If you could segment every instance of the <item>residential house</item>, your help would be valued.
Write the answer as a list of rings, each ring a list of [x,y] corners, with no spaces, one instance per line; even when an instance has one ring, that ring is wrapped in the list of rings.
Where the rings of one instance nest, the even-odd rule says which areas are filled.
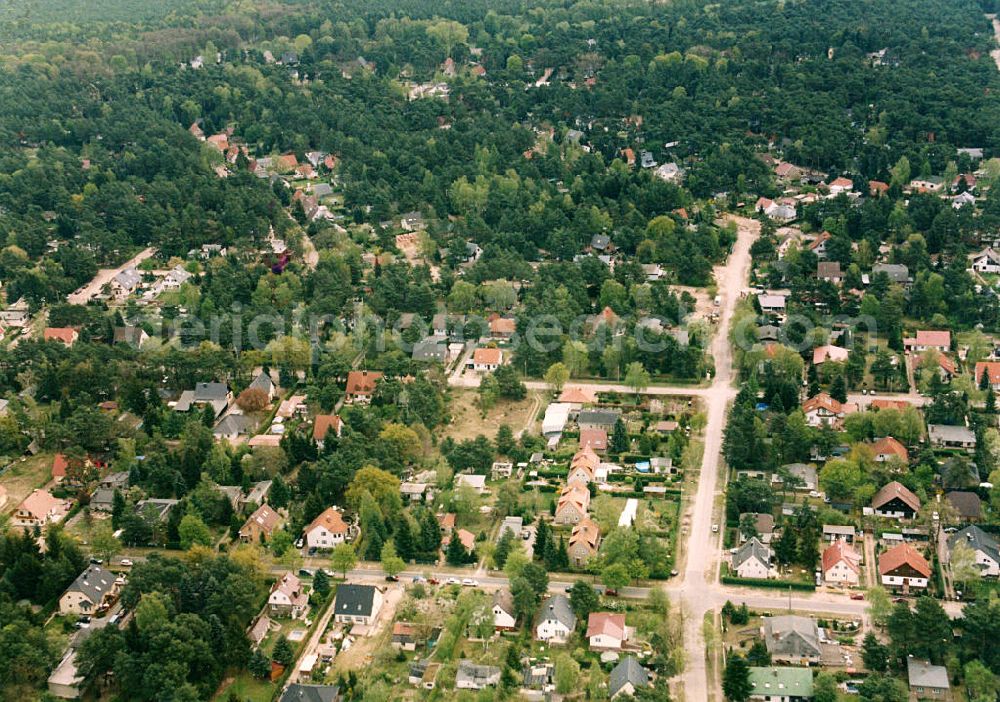
[[[446,342],[443,337],[427,337],[414,344],[411,354],[411,358],[415,361],[427,363],[438,363],[443,364],[447,363],[448,357],[448,347]]]
[[[92,512],[111,512],[114,508],[114,497],[115,491],[112,489],[99,487],[90,495],[89,508]]]
[[[75,328],[69,327],[46,327],[43,332],[43,339],[46,341],[57,341],[70,348],[79,339],[79,333]]]
[[[347,541],[349,534],[349,528],[340,511],[333,507],[329,507],[314,519],[304,530],[305,542],[309,549],[326,550],[332,549],[336,546]]]
[[[109,284],[113,298],[117,300],[123,300],[135,292],[141,282],[142,278],[141,274],[134,268],[128,268],[115,274]]]
[[[848,525],[824,525],[822,530],[823,536],[823,540],[829,542],[834,542],[838,540],[843,540],[850,544],[854,544],[855,534],[856,534],[854,526]]]
[[[497,537],[497,541],[503,538],[504,534],[509,531],[514,538],[520,538],[523,530],[523,518],[518,516],[507,516],[504,519],[498,531]]]
[[[828,242],[832,239],[832,235],[827,231],[823,231],[814,239],[808,244],[807,249],[813,252],[821,260],[827,258],[827,248]]]
[[[740,540],[741,543],[755,537],[762,543],[766,545],[770,543],[774,535],[774,527],[775,523],[774,516],[769,513],[745,513],[740,515],[739,520],[741,526],[746,519],[752,519],[754,527],[754,534],[749,537],[740,532]]]
[[[962,522],[978,522],[982,517],[982,501],[977,493],[969,491],[951,491],[946,494],[945,498],[957,512]]]
[[[400,485],[400,492],[405,502],[414,503],[429,502],[433,501],[434,493],[433,488],[426,483],[420,482],[403,481]]]
[[[198,382],[193,390],[185,390],[175,404],[173,410],[185,413],[195,407],[212,406],[216,417],[220,416],[228,407],[233,398],[227,384],[215,382]]]
[[[490,373],[498,369],[504,362],[504,355],[502,350],[498,348],[485,348],[481,347],[474,350],[469,366],[476,372],[481,373]]]
[[[813,349],[813,365],[821,365],[827,361],[838,362],[848,361],[849,353],[847,349],[831,345],[819,346]]]
[[[765,616],[761,628],[762,637],[773,661],[798,665],[818,663],[822,657],[819,629],[816,621],[808,617],[793,615]]]
[[[213,428],[213,436],[218,440],[227,440],[234,443],[238,441],[240,437],[247,436],[254,428],[256,423],[248,416],[234,413],[228,415]]]
[[[581,431],[581,450],[576,453],[571,460],[570,467],[566,480],[567,486],[577,484],[585,486],[594,480],[596,470],[600,464],[600,459],[593,447],[583,445],[582,440],[585,432],[604,432],[600,429],[587,429]]]
[[[374,586],[348,583],[340,585],[337,589],[334,607],[334,618],[337,623],[353,624],[357,623],[369,626],[375,622],[382,605],[383,598],[381,590]]]
[[[589,648],[593,651],[620,651],[631,636],[632,629],[626,626],[624,614],[604,612],[594,612],[589,614],[586,636],[589,641]]]
[[[1000,254],[992,249],[992,247],[988,247],[976,253],[969,255],[971,270],[979,273],[994,274],[1000,273]]]
[[[987,373],[989,385],[993,388],[994,392],[1000,392],[1000,361],[978,361],[975,366],[975,378],[976,388],[981,387],[983,373]]]
[[[756,538],[751,538],[732,555],[732,569],[739,578],[766,579],[770,576],[771,550]]]
[[[600,529],[598,525],[590,519],[585,517],[573,527],[567,548],[568,553],[571,564],[578,568],[582,567],[593,557],[598,553],[601,540]]]
[[[548,597],[542,604],[538,617],[538,622],[535,628],[535,638],[552,644],[566,643],[576,626],[576,618],[568,598],[562,594],[557,594]]]
[[[456,487],[468,486],[474,489],[477,494],[484,494],[488,492],[486,485],[486,477],[482,475],[463,473],[456,476],[454,480]]]
[[[606,450],[608,446],[608,437],[607,433],[604,429],[596,428],[589,428],[580,431],[580,435],[579,439],[581,449],[589,449],[596,452],[602,452]]]
[[[338,685],[301,684],[299,683],[293,683],[287,687],[280,697],[279,702],[341,702],[342,698]]]
[[[791,478],[790,482],[795,490],[802,492],[811,492],[816,490],[818,486],[818,475],[816,467],[812,464],[796,463],[781,465],[781,470],[772,476],[772,486],[778,487],[784,485],[784,479],[781,472],[786,472]]]
[[[872,507],[876,515],[887,518],[898,519],[911,519],[915,517],[921,506],[920,500],[914,493],[897,481],[892,481],[880,489],[872,499]]]
[[[904,350],[909,352],[922,353],[928,350],[936,350],[942,353],[947,353],[951,347],[951,335],[949,331],[941,331],[917,330],[915,337],[909,338],[904,338]]]
[[[521,662],[526,662],[522,670],[522,686],[520,692],[523,699],[544,699],[539,693],[551,693],[555,691],[554,677],[555,673],[555,665],[550,662],[532,662],[534,659],[525,659]]]
[[[882,585],[897,590],[908,592],[912,589],[923,589],[927,587],[931,574],[931,568],[923,555],[910,544],[905,542],[889,549],[880,555],[877,563]]]
[[[90,565],[74,580],[61,596],[59,600],[59,610],[61,614],[93,615],[102,605],[108,604],[117,594],[121,584],[114,574],[96,565]]]
[[[828,393],[822,392],[809,399],[802,405],[802,409],[806,416],[808,424],[813,427],[830,426],[837,426],[847,414],[856,410],[856,406],[851,403],[842,403],[834,399]]]
[[[606,431],[611,431],[620,417],[620,413],[618,410],[606,409],[586,409],[580,411],[577,417],[577,424],[580,430],[591,429],[602,429]]]
[[[933,446],[944,448],[961,448],[971,453],[975,450],[976,442],[976,435],[972,430],[964,426],[929,424],[927,428],[929,440]]]
[[[632,697],[638,689],[650,686],[650,675],[634,656],[626,656],[613,668],[609,675],[608,688],[609,699],[613,700],[620,696]]]
[[[926,178],[920,178],[912,180],[909,185],[910,189],[917,192],[930,192],[932,193],[941,191],[944,186],[944,182],[942,178],[938,176],[930,176]]]
[[[348,402],[369,403],[373,397],[378,381],[382,378],[383,374],[377,371],[357,370],[353,370],[348,373],[345,395]]]
[[[266,504],[262,504],[257,509],[247,520],[239,532],[240,540],[245,543],[257,543],[270,540],[275,530],[281,526],[283,519],[276,511]]]
[[[928,700],[952,700],[948,671],[944,666],[933,665],[928,661],[907,656],[907,671],[908,683],[911,699]]]
[[[411,651],[415,651],[417,642],[416,628],[413,624],[406,622],[395,622],[393,627],[391,639],[391,644],[396,650]]]
[[[757,296],[758,303],[763,314],[784,315],[786,308],[786,296],[782,294],[768,293],[763,293]]]
[[[965,544],[973,551],[976,565],[980,568],[980,575],[985,576],[1000,577],[1000,545],[995,537],[977,526],[971,525],[951,535],[948,539],[949,552],[953,552],[958,544]]]
[[[480,690],[498,685],[501,677],[501,671],[499,667],[484,665],[478,665],[467,659],[460,659],[456,674],[455,689]]]
[[[817,278],[822,281],[829,282],[839,285],[843,278],[843,274],[838,261],[820,261],[817,265]]]
[[[318,447],[323,447],[325,442],[331,431],[336,438],[340,438],[342,433],[343,426],[343,422],[339,415],[318,415],[314,418],[313,431],[313,438]]]
[[[854,586],[859,585],[860,575],[860,556],[847,541],[837,540],[822,552],[822,568],[823,580],[828,584],[834,584]]]
[[[875,275],[881,273],[885,273],[889,279],[891,283],[906,285],[911,282],[907,266],[900,264],[889,264],[884,263],[880,264],[875,264],[872,268],[872,274]]]
[[[254,378],[247,389],[260,390],[266,394],[268,402],[271,402],[275,397],[277,393],[277,388],[269,375],[262,370]]]
[[[845,193],[850,193],[853,189],[853,182],[851,179],[843,177],[837,177],[827,185],[831,196],[836,196]]]
[[[400,222],[401,228],[408,232],[413,232],[426,229],[426,223],[422,214],[418,211],[411,211],[401,215]]]
[[[577,524],[587,517],[590,503],[590,491],[584,486],[576,484],[565,486],[558,500],[553,521],[555,524],[568,525]]]
[[[904,463],[909,463],[909,455],[907,449],[899,441],[892,437],[888,436],[877,440],[872,446],[876,462],[885,462],[895,457]]]
[[[0,311],[0,321],[6,326],[20,328],[26,325],[30,317],[30,307],[26,300],[22,297],[12,304]]]
[[[514,467],[512,462],[503,462],[497,461],[492,464],[491,469],[491,479],[494,481],[506,480],[511,478],[514,472]]]
[[[661,165],[654,170],[654,175],[662,180],[669,182],[679,182],[683,177],[683,172],[677,164],[673,162],[669,162]]]
[[[14,528],[32,529],[36,527],[43,528],[48,524],[59,522],[68,514],[71,506],[69,502],[56,498],[46,490],[40,489],[35,489],[17,506],[10,520],[10,526]]]
[[[802,667],[750,667],[750,684],[751,688],[750,699],[766,702],[804,702],[813,698],[813,675],[810,669]]]
[[[115,327],[114,331],[113,342],[115,345],[122,344],[127,344],[136,348],[141,347],[149,338],[148,334],[141,327],[135,326],[124,326],[122,327]]]
[[[268,610],[271,616],[282,617],[297,619],[305,613],[308,607],[308,597],[305,593],[301,582],[298,577],[287,571],[272,587],[268,599]]]
[[[495,339],[511,339],[516,331],[516,319],[512,318],[496,317],[489,322],[490,332],[490,336]]]
[[[513,597],[509,590],[505,588],[500,588],[494,593],[493,598],[492,609],[495,629],[502,631],[512,631],[516,629],[516,617]]]

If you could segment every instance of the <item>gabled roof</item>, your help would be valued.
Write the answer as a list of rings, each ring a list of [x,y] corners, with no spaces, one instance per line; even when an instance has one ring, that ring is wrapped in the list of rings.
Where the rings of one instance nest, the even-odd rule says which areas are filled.
[[[840,562],[844,562],[850,569],[856,573],[860,573],[860,556],[846,541],[839,539],[823,551],[822,558],[822,569],[824,573]]]
[[[588,622],[588,626],[586,634],[587,638],[595,636],[602,635],[622,640],[626,637],[626,632],[625,615],[621,614],[605,612],[594,612],[589,615]]]
[[[244,526],[244,530],[251,525],[255,525],[266,533],[270,533],[281,524],[281,516],[266,504],[262,504],[257,509],[248,519]]]
[[[751,537],[733,556],[732,561],[733,568],[736,569],[751,558],[755,558],[766,566],[770,563],[770,550],[755,537]]]
[[[370,395],[374,393],[377,382],[381,379],[383,374],[378,371],[356,370],[348,372],[346,391],[347,396],[360,395]]]
[[[636,658],[632,656],[626,656],[612,670],[609,676],[609,697],[613,698],[617,694],[630,682],[634,688],[646,687],[649,683],[649,673],[641,666]]]
[[[949,550],[953,550],[959,543],[965,543],[974,551],[981,551],[1000,565],[1000,545],[994,537],[977,526],[971,525],[951,535],[948,539]]]
[[[887,550],[879,557],[878,562],[879,574],[884,575],[889,574],[902,566],[907,565],[927,579],[931,576],[931,569],[925,558],[909,543],[902,543]]]
[[[901,500],[914,511],[919,511],[921,504],[919,498],[907,488],[897,481],[892,481],[880,489],[875,495],[872,500],[872,504],[873,508],[878,509],[892,500],[897,498]]]
[[[954,491],[946,494],[945,496],[949,503],[953,505],[963,519],[979,519],[981,516],[981,499],[975,492],[967,491]]]
[[[543,601],[540,610],[539,621],[550,619],[554,619],[562,624],[571,631],[576,627],[576,617],[571,606],[570,601],[564,594],[557,594],[549,597]]]
[[[1000,384],[1000,361],[978,361],[975,366],[975,379],[976,385],[978,388],[983,372],[988,374],[990,384]]]
[[[337,589],[334,607],[336,615],[363,616],[367,617],[372,615],[374,606],[376,587],[371,585],[351,584],[341,584]]]
[[[843,404],[838,401],[825,392],[821,392],[806,401],[802,406],[803,412],[807,414],[818,409],[824,409],[834,414],[840,415],[844,412]]]
[[[598,525],[589,518],[584,518],[573,527],[568,544],[571,548],[576,545],[583,545],[592,553],[596,553],[600,538],[600,529]]]
[[[849,356],[848,350],[843,348],[831,345],[825,345],[814,348],[813,353],[813,364],[818,365],[828,361],[838,362],[847,360]]]
[[[818,625],[814,619],[796,615],[779,615],[781,616],[765,617],[763,623],[763,631],[765,643],[770,653],[779,655],[799,657],[817,656],[821,654]]]
[[[317,528],[323,527],[329,532],[335,534],[346,534],[348,530],[348,526],[344,520],[340,512],[332,507],[325,510],[319,515],[304,529],[304,533],[308,534]]]
[[[515,613],[513,596],[509,590],[505,588],[500,588],[494,593],[492,603],[494,607],[498,607],[505,613],[513,617]]]
[[[556,510],[557,515],[565,509],[569,507],[573,507],[579,512],[586,513],[590,503],[590,494],[588,489],[578,484],[565,487],[559,497]]]
[[[65,503],[47,491],[42,489],[35,489],[19,504],[18,509],[26,512],[36,519],[43,520],[47,519],[50,514],[65,508]]]
[[[951,341],[951,336],[949,331],[918,330],[915,337],[904,339],[904,345],[931,346],[950,347]]]
[[[247,434],[254,423],[250,418],[240,414],[231,414],[227,416],[214,428],[213,433],[218,436],[224,436],[232,434],[238,435]]]
[[[279,702],[339,702],[341,698],[339,691],[339,687],[335,685],[324,685],[302,684],[295,683],[290,685],[281,696]]]
[[[261,371],[253,380],[248,387],[248,389],[258,389],[268,393],[273,392],[275,388],[274,384],[269,375]]]
[[[750,667],[750,681],[752,688],[752,696],[759,699],[809,699],[813,697],[813,675],[810,669],[798,666],[788,667]]]
[[[271,596],[279,592],[287,598],[292,605],[303,606],[308,602],[308,598],[303,591],[302,585],[300,579],[290,572],[286,572],[271,588]]]
[[[476,348],[473,354],[473,363],[477,365],[499,365],[502,361],[502,351],[498,348]]]
[[[910,461],[907,449],[897,440],[893,437],[887,436],[876,441],[872,447],[875,455],[894,455],[906,462]]]
[[[67,345],[72,345],[78,337],[78,331],[71,327],[45,327],[43,334],[44,341],[59,341]]]
[[[112,588],[115,581],[115,575],[95,565],[91,565],[80,574],[67,589],[66,592],[78,592],[84,595],[91,603],[99,604]]]
[[[342,421],[339,415],[317,415],[314,420],[313,437],[315,441],[324,441],[331,428],[335,434],[339,434]]]
[[[597,393],[585,387],[575,386],[567,386],[563,389],[558,401],[561,403],[586,404],[595,404],[597,401]]]

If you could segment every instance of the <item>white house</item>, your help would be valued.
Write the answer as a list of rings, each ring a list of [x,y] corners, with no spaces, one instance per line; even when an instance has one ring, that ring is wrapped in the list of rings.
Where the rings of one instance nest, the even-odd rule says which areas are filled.
[[[991,274],[1000,273],[1000,255],[989,246],[979,252],[970,255],[970,268],[979,273],[989,273]]]
[[[766,579],[770,576],[770,568],[771,550],[754,537],[746,542],[732,557],[732,569],[739,578]]]
[[[976,565],[980,568],[980,574],[984,576],[1000,576],[1000,547],[995,539],[989,534],[975,525],[969,526],[950,536],[948,540],[949,552],[953,553],[954,549],[963,542],[973,551]]]
[[[887,587],[909,593],[910,589],[926,589],[931,575],[931,569],[925,558],[910,543],[902,543],[887,550],[878,558],[878,568],[882,584]]]
[[[91,615],[95,613],[97,609],[116,593],[121,584],[113,573],[107,571],[96,565],[89,565],[73,582],[59,599],[59,611],[63,614],[76,614]]]
[[[495,348],[477,348],[474,352],[470,364],[472,368],[475,372],[482,373],[493,372],[503,364],[503,353],[501,349]]]
[[[330,507],[317,516],[310,525],[305,528],[304,533],[307,546],[311,549],[327,550],[332,549],[347,540],[349,532],[349,528],[339,511],[334,508]]]
[[[860,570],[860,556],[849,543],[842,540],[837,540],[823,551],[822,558],[822,571],[824,583],[854,586],[859,584]]]
[[[337,589],[334,608],[336,622],[349,624],[358,623],[370,626],[377,619],[383,600],[382,590],[372,585],[350,584],[342,584]]]
[[[516,619],[513,598],[509,590],[501,588],[494,593],[492,610],[494,619],[494,625],[496,630],[514,630],[516,627]]]
[[[589,641],[589,649],[595,651],[619,651],[630,637],[631,632],[625,623],[625,614],[602,612],[594,612],[589,615],[588,622],[588,627],[586,635]]]
[[[542,604],[539,614],[535,634],[536,639],[552,643],[565,643],[570,637],[576,626],[576,618],[568,598],[562,594],[556,594],[546,599]]]
[[[298,577],[287,571],[272,587],[268,600],[269,613],[273,616],[279,616],[297,619],[305,612],[308,606],[308,598]]]

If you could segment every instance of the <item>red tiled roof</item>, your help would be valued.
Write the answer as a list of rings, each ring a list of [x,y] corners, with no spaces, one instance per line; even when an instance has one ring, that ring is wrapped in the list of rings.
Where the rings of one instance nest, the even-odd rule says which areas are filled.
[[[907,463],[909,460],[908,451],[899,441],[892,437],[888,436],[880,439],[874,443],[873,448],[876,455],[893,455],[897,456]]]
[[[44,340],[55,340],[60,341],[68,346],[73,344],[78,336],[78,332],[73,327],[48,327],[44,329],[43,336]]]
[[[474,364],[481,365],[499,365],[502,360],[502,353],[500,349],[496,348],[478,348],[474,351],[473,358]]]
[[[597,402],[597,396],[595,392],[585,388],[577,386],[568,386],[563,389],[558,401],[562,402],[578,404],[592,404]]]
[[[339,436],[342,421],[339,415],[316,415],[314,422],[313,437],[315,441],[324,441],[329,431],[333,429],[334,433]]]
[[[605,612],[594,612],[589,615],[586,636],[589,638],[594,636],[605,635],[620,640],[625,638],[625,615]]]
[[[903,410],[908,407],[912,406],[910,402],[905,400],[879,399],[875,399],[871,401],[870,406],[873,409],[890,409]]]
[[[984,371],[988,374],[990,384],[996,384],[1000,383],[1000,362],[994,361],[981,361],[976,363],[975,370],[975,381],[978,388]]]
[[[367,396],[373,394],[377,383],[381,379],[383,374],[378,371],[362,371],[357,370],[349,372],[347,380],[346,393],[349,397],[354,396]]]
[[[946,348],[950,347],[951,338],[949,331],[918,330],[915,337],[904,339],[904,345],[931,346],[942,347]]]
[[[843,405],[838,401],[826,393],[821,392],[809,399],[803,404],[802,408],[805,413],[818,409],[826,409],[835,414],[839,414],[843,412]]]
[[[320,527],[324,527],[330,532],[336,534],[346,534],[349,529],[340,512],[331,507],[325,510],[312,521],[303,531],[307,534],[316,528]]]
[[[881,575],[889,574],[904,565],[908,565],[924,577],[929,578],[931,574],[931,569],[924,556],[908,543],[903,543],[887,550],[879,558],[878,568]]]
[[[875,495],[872,500],[872,506],[877,509],[881,507],[893,499],[898,497],[901,500],[908,506],[916,512],[920,509],[920,500],[914,493],[897,481],[892,481],[880,489]]]
[[[856,573],[860,572],[860,556],[846,541],[839,539],[823,551],[822,558],[822,569],[824,573],[828,571],[839,562],[843,561]]]
[[[573,527],[568,544],[571,547],[578,544],[586,546],[589,551],[596,552],[600,538],[600,530],[598,525],[589,518],[584,518]]]

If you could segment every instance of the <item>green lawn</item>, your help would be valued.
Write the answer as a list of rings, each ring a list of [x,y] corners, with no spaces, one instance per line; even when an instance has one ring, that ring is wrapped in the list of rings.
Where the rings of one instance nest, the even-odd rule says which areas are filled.
[[[237,694],[241,700],[247,700],[251,702],[271,702],[277,686],[270,682],[254,678],[244,670],[233,681],[229,686],[221,688],[215,699],[220,700],[226,700],[231,692]]]

